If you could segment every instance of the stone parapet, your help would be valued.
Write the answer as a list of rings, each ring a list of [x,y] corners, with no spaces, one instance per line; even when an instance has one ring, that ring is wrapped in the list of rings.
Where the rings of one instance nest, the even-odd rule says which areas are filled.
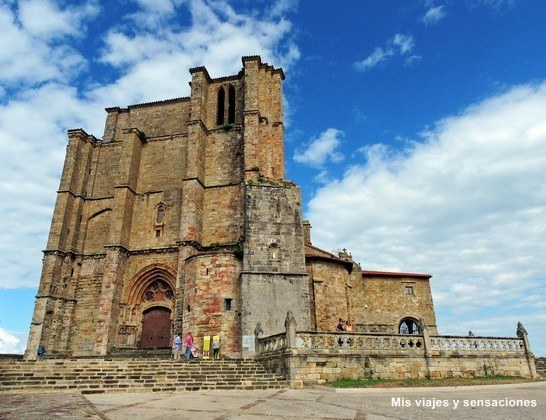
[[[284,375],[293,387],[298,387],[329,382],[342,378],[363,379],[445,378],[458,377],[479,377],[495,375],[520,376],[533,378],[537,377],[534,360],[528,357],[529,351],[523,338],[489,337],[430,336],[426,333],[422,335],[337,333],[326,333],[302,331],[290,331],[295,327],[287,326],[285,333],[256,339],[256,358],[266,369],[279,375]]]

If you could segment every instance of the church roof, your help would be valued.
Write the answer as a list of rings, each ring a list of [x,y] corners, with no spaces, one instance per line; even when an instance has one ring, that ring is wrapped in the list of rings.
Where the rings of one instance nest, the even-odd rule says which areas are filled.
[[[330,261],[352,267],[354,261],[350,258],[341,258],[330,252],[324,250],[315,246],[310,243],[305,243],[305,255],[306,259],[317,259]],[[383,271],[362,270],[362,275],[365,277],[379,276],[392,277],[398,277],[414,278],[429,279],[433,276],[429,274],[416,273],[396,272]]]
[[[362,272],[363,276],[377,276],[400,277],[423,278],[429,279],[433,276],[429,274],[410,273],[398,272],[375,271],[367,270],[363,270]]]
[[[345,265],[349,271],[352,271],[353,261],[351,258],[341,258],[332,253],[328,252],[309,243],[305,243],[305,259],[316,259],[325,260]]]

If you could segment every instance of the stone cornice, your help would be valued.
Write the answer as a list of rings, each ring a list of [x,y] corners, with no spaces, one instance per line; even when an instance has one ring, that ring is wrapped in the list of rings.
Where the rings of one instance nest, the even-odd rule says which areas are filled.
[[[187,121],[186,125],[188,126],[193,125],[200,125],[203,130],[204,130],[206,134],[209,134],[210,132],[206,125],[204,123],[201,119],[195,119]]]
[[[118,244],[103,246],[108,250],[114,250],[118,249],[127,255],[144,255],[158,253],[174,253],[179,251],[179,244],[156,248],[147,248],[130,250],[123,246]],[[68,251],[64,251],[57,249],[52,250],[45,250],[42,252],[46,255],[54,255],[63,257],[68,256],[74,259],[77,258],[81,258],[85,260],[92,259],[102,259],[106,257],[106,253],[88,254],[79,253]]]
[[[241,271],[241,275],[266,275],[285,276],[308,277],[308,273],[306,272],[301,273],[289,272],[282,272],[262,271]]]
[[[204,188],[206,188],[202,181],[197,177],[187,177],[182,179],[183,183],[185,181],[192,181],[192,180],[196,181]]]
[[[47,295],[39,295],[39,294],[35,296],[36,299],[45,298],[53,299],[58,300],[62,300],[66,302],[78,303],[76,299],[72,299],[66,298],[59,296],[51,295],[45,294]]]
[[[178,246],[170,246],[166,247],[156,248],[151,248],[132,250],[129,251],[130,255],[146,255],[156,253],[160,254],[161,253],[171,253],[178,252],[179,250]]]
[[[131,191],[134,195],[138,195],[138,194],[132,187],[127,184],[122,184],[114,186],[115,189],[118,189],[125,188]]]
[[[52,255],[64,257],[68,256],[72,258],[75,258],[80,255],[76,253],[71,251],[64,251],[57,249],[47,249],[42,251],[43,252],[45,256]]]
[[[126,256],[129,256],[131,251],[124,246],[120,244],[112,244],[110,245],[105,245],[104,248],[108,251],[119,251]]]

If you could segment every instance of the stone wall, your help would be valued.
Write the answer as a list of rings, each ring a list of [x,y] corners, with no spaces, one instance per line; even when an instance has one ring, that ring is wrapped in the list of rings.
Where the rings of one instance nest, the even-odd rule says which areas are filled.
[[[349,298],[351,292],[349,280],[351,276],[346,266],[330,261],[312,260],[307,263],[307,271],[310,279],[311,291],[313,297],[314,305],[312,305],[312,316],[315,322],[314,328],[318,331],[335,331],[339,318],[350,321],[354,324]]]
[[[398,333],[398,327],[402,319],[408,317],[417,320],[423,318],[433,335],[437,333],[436,321],[429,280],[429,276],[411,276],[402,274],[394,276],[390,275],[364,275],[362,279],[357,281],[353,279],[350,297],[353,322],[357,327],[358,332]],[[407,286],[412,288],[413,293],[408,295]]]

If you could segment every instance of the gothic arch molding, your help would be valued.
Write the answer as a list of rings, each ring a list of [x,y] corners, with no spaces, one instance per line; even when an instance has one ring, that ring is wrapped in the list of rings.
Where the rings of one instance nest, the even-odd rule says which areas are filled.
[[[159,264],[154,264],[154,265],[146,267],[133,276],[131,283],[126,292],[125,301],[129,304],[141,304],[143,295],[146,290],[155,279],[160,279],[166,282],[173,292],[176,290],[176,274],[174,270],[167,266]],[[148,307],[151,305],[143,305]]]

